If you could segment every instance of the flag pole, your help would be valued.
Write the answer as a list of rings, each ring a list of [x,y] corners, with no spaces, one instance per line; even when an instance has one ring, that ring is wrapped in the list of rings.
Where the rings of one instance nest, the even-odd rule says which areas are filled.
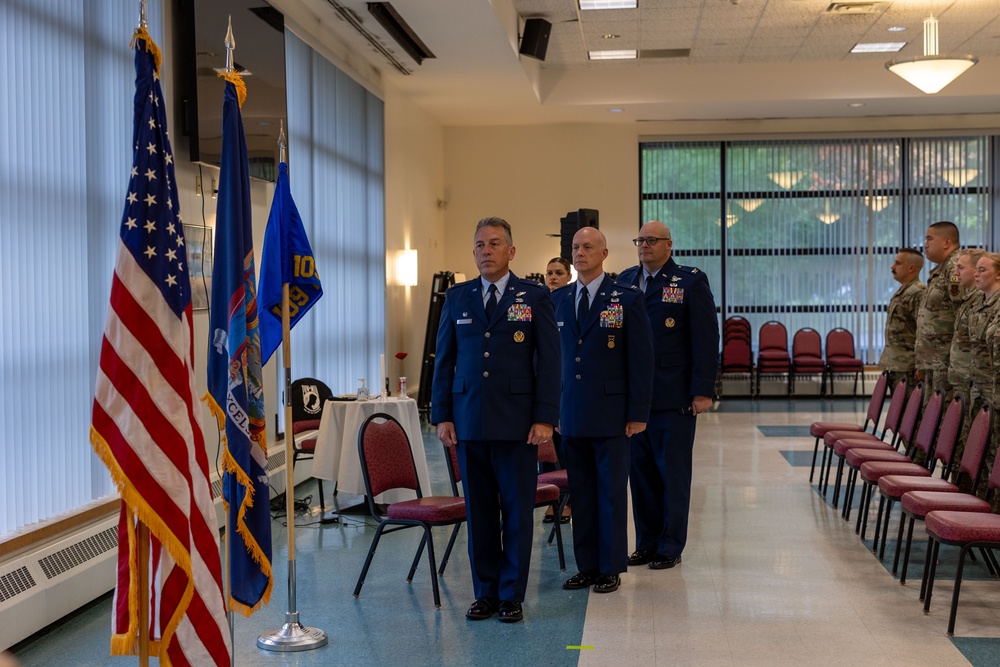
[[[149,590],[149,530],[144,522],[138,519],[137,536],[137,549],[136,558],[138,598],[138,635],[139,663],[140,667],[148,667],[150,651],[149,636],[149,603],[150,599]]]
[[[294,440],[291,395],[291,367],[290,308],[289,283],[283,280],[281,305],[283,362],[284,371],[285,459],[286,463],[285,478],[286,511],[288,544],[288,608],[284,625],[261,634],[256,641],[259,649],[284,652],[310,650],[327,645],[329,640],[327,633],[317,628],[304,626],[300,623],[297,609],[296,590],[297,586],[296,575],[294,506]],[[282,124],[279,139],[279,164],[286,161],[286,139]]]

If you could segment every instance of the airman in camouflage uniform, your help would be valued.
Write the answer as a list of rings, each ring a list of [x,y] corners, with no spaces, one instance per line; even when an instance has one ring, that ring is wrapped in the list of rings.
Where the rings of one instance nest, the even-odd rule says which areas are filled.
[[[919,251],[909,248],[899,250],[890,269],[895,280],[901,284],[889,302],[885,327],[885,346],[879,360],[879,368],[888,371],[890,388],[894,389],[900,380],[906,378],[907,387],[915,387],[914,376],[915,364],[914,351],[917,312],[926,286],[917,278],[923,265],[923,258]]]
[[[939,390],[947,396],[952,388],[948,380],[948,371],[951,343],[958,306],[964,300],[965,292],[954,273],[959,250],[959,235],[957,227],[951,222],[942,221],[930,225],[925,238],[925,252],[927,259],[937,264],[930,274],[917,316],[917,330],[915,348],[916,379],[924,382],[924,396],[925,404],[934,390]]]
[[[996,349],[997,330],[1000,326],[1000,254],[985,253],[977,262],[975,284],[984,294],[983,300],[970,309],[969,320],[970,341],[972,346],[970,373],[971,379],[969,409],[966,421],[970,422],[980,408],[984,400],[997,401],[997,371],[1000,366],[1000,350]],[[995,457],[997,438],[997,421],[994,417],[994,430],[987,459],[987,477]],[[963,490],[970,490],[971,480],[959,478],[958,483]],[[986,484],[981,483],[977,491],[981,497],[985,495]]]
[[[972,310],[984,302],[984,293],[975,288],[976,263],[986,253],[981,249],[967,249],[960,252],[956,265],[956,273],[961,287],[965,290],[966,296],[956,312],[955,326],[950,351],[948,373],[948,379],[953,388],[950,399],[961,397],[966,407],[971,406],[970,396],[971,367],[973,354],[969,323]],[[964,419],[955,456],[960,457],[971,423],[971,419]]]

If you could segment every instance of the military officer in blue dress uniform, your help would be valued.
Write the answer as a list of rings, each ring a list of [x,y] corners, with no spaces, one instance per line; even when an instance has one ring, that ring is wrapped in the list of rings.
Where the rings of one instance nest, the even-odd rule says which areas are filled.
[[[643,225],[636,240],[640,265],[622,271],[618,279],[620,283],[634,286],[645,294],[645,303],[652,329],[655,363],[654,389],[648,429],[632,439],[630,482],[637,544],[628,561],[630,565],[647,565],[652,569],[668,569],[679,563],[686,543],[691,490],[692,461],[696,416],[711,407],[718,366],[719,327],[714,299],[706,275],[697,268],[678,266],[671,257],[672,241],[669,228],[661,221],[650,221]]]
[[[448,289],[443,307],[436,342],[431,418],[444,445],[455,446],[467,503],[468,545],[476,599],[465,615],[472,620],[484,620],[497,613],[501,622],[516,622],[522,620],[533,533],[533,515],[537,482],[537,445],[550,440],[558,419],[560,370],[559,342],[549,290],[536,282],[520,279],[508,270],[515,253],[510,225],[499,217],[481,219],[475,229],[473,254],[481,276]]]
[[[572,257],[579,279],[553,293],[562,351],[562,384],[560,429],[573,508],[573,542],[578,573],[564,582],[564,589],[592,588],[597,593],[609,593],[619,589],[621,573],[627,569],[627,503],[629,463],[629,438],[642,431],[648,418],[652,385],[652,345],[650,329],[641,294],[633,288],[612,281],[602,270],[608,251],[605,236],[597,228],[585,227],[574,235]]]

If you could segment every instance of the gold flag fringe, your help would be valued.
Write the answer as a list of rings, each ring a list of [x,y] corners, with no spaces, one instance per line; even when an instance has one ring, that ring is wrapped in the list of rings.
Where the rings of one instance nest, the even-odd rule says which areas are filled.
[[[226,471],[236,476],[238,482],[248,490],[239,509],[235,528],[243,539],[248,553],[253,561],[258,564],[268,579],[268,583],[260,600],[252,607],[233,599],[230,593],[228,604],[229,608],[247,617],[269,603],[273,587],[273,578],[271,564],[257,540],[245,523],[245,514],[253,505],[255,488],[249,476],[231,455],[228,445],[228,438],[225,431],[225,414],[208,391],[201,399],[216,419],[223,449],[222,464]],[[228,517],[229,504],[223,497],[223,503]]]
[[[216,75],[233,84],[237,93],[238,103],[241,109],[247,95],[247,91],[245,83],[241,75],[236,72],[220,72]]]
[[[153,57],[156,74],[159,76],[162,59],[162,54],[159,48],[149,35],[145,27],[138,27],[132,37],[129,48],[134,49],[138,40],[144,40],[145,48]]]
[[[137,548],[134,521],[136,517],[148,527],[151,535],[155,537],[187,576],[185,589],[158,642],[151,640],[149,649],[156,651],[161,665],[167,667],[171,664],[166,651],[181,621],[186,613],[194,594],[194,576],[189,552],[126,476],[102,435],[92,426],[90,430],[90,441],[95,452],[109,470],[111,476],[126,507],[126,517],[128,524],[129,556],[130,561],[129,620],[128,635],[116,635],[112,637],[111,652],[115,655],[134,655],[137,651],[138,599],[136,561]]]

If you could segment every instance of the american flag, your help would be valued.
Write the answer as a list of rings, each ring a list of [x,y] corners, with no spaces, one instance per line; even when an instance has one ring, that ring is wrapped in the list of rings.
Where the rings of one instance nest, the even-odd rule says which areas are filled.
[[[112,655],[136,654],[140,598],[148,598],[150,650],[165,665],[229,665],[231,648],[224,602],[217,524],[208,476],[208,462],[195,402],[191,290],[171,152],[159,76],[160,52],[143,27],[134,36],[136,75],[134,153],[97,379],[91,429],[91,443],[110,471],[123,500],[119,520],[118,571],[113,609]],[[137,591],[137,522],[148,525],[150,537],[149,591]]]

